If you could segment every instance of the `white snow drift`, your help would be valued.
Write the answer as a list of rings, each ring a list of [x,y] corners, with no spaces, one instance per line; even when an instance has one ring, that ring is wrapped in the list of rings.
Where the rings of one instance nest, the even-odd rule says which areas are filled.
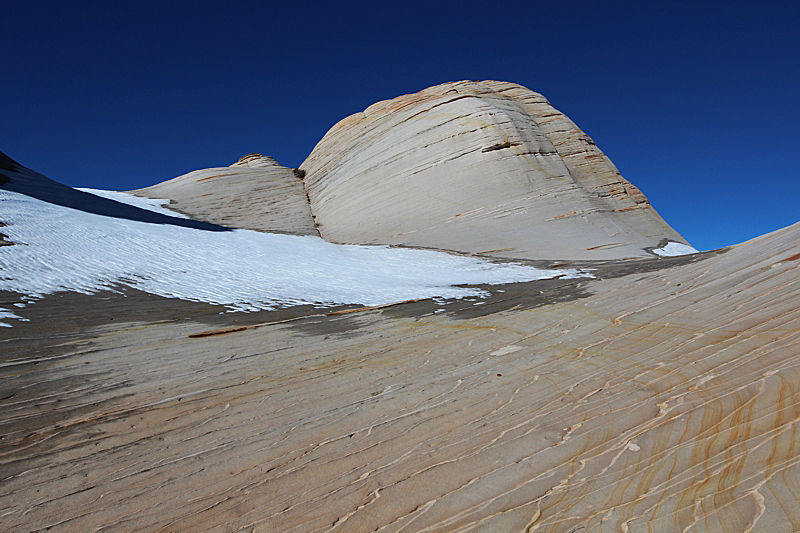
[[[18,292],[28,299],[59,291],[94,292],[121,284],[157,295],[224,305],[235,311],[252,311],[306,303],[322,305],[345,304],[378,305],[410,299],[436,297],[453,298],[482,294],[479,289],[454,287],[458,284],[497,284],[550,278],[560,275],[568,278],[592,275],[578,270],[543,270],[515,264],[501,264],[439,252],[374,246],[348,246],[331,244],[317,237],[270,234],[244,230],[218,232],[97,215],[44,202],[21,194],[0,190],[0,212],[7,226],[2,229],[15,245],[0,247],[0,290]],[[158,206],[166,201],[147,201],[123,193],[101,192],[103,196],[164,213],[175,214]],[[15,318],[14,314],[4,309],[0,318]]]
[[[699,253],[699,251],[688,245],[675,242],[668,242],[665,246],[652,250],[655,254],[666,257],[671,256],[678,256]]]

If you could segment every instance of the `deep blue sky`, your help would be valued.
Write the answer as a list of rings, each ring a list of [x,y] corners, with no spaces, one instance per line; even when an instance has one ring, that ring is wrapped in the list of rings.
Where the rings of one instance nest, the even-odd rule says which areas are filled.
[[[543,94],[588,133],[628,179],[641,188],[664,218],[700,250],[734,244],[800,220],[798,173],[800,166],[800,38],[800,1],[778,2],[467,2],[277,2],[273,3],[185,2],[14,2],[4,7],[0,46],[2,121],[0,152],[64,184],[120,190],[147,186],[199,168],[229,165],[248,152],[269,154],[288,167],[298,166],[333,123],[375,102],[444,82],[465,79],[496,79],[520,83]]]

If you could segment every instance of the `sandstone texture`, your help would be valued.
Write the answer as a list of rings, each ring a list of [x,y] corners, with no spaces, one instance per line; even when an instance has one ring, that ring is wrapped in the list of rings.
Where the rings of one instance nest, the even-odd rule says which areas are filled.
[[[271,157],[249,153],[231,166],[197,170],[156,185],[130,192],[141,197],[171,199],[170,208],[190,216],[195,219],[229,227],[269,232],[305,235],[319,235],[315,227],[302,181],[291,169],[282,166]]]
[[[37,299],[0,291],[0,310],[14,327],[0,327],[0,530],[18,532],[143,532],[448,533],[452,532],[579,533],[794,533],[800,528],[800,223],[723,250],[663,258],[649,251],[684,242],[580,130],[539,95],[514,84],[459,81],[379,103],[333,127],[297,172],[253,153],[231,166],[194,172],[135,193],[173,201],[173,207],[199,220],[170,217],[71,189],[22,166],[0,153],[0,188],[97,215],[221,232],[237,227],[321,236],[332,241],[401,244],[515,258],[493,261],[549,268],[588,268],[595,278],[561,278],[482,287],[485,297],[420,299],[370,307],[302,305],[248,313],[231,313],[223,306],[159,296],[108,283],[97,293],[61,291]],[[7,243],[0,232],[0,257],[27,245],[20,238]]]
[[[0,334],[5,349],[0,366],[0,515],[6,531],[467,532],[719,532],[723,531],[790,532],[800,529],[800,439],[800,349],[800,224],[723,251],[675,258],[598,263],[596,280],[556,280],[510,285],[483,301],[417,302],[345,313],[308,309],[303,313],[219,314],[219,308],[138,294],[58,295],[19,311],[33,320]]]
[[[517,258],[565,258],[603,259],[648,256],[650,249],[663,239],[683,243],[687,242],[662,220],[639,189],[623,178],[610,160],[598,149],[593,140],[539,94],[515,84],[494,81],[474,82],[463,81],[435,86],[420,92],[380,102],[339,122],[321,140],[300,168],[306,171],[305,184],[321,236],[334,242],[401,244]]]

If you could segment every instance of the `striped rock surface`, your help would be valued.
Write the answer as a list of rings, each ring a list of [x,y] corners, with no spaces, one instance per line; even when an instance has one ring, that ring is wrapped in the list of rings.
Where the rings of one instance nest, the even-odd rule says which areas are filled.
[[[462,81],[432,87],[420,92],[377,103],[339,122],[324,136],[300,168],[306,171],[305,184],[321,236],[334,242],[401,244],[517,258],[568,258],[601,259],[648,256],[648,250],[664,240],[686,243],[655,211],[640,190],[625,179],[591,139],[541,95],[516,84],[495,81],[473,82]]]
[[[248,154],[229,167],[221,167],[198,170],[152,186],[130,192],[138,196],[172,200],[168,207],[188,215],[194,219],[230,227],[270,232],[320,236],[314,225],[302,180],[290,169],[282,166],[270,157],[257,154]]]
[[[596,280],[554,280],[505,286],[483,301],[423,301],[345,313],[308,309],[291,317],[278,311],[248,315],[219,313],[220,308],[138,294],[56,295],[18,311],[32,320],[0,332],[0,521],[5,531],[298,532],[520,532],[555,533],[794,532],[800,530],[800,253],[800,224],[723,251],[666,259],[615,261],[596,265]]]

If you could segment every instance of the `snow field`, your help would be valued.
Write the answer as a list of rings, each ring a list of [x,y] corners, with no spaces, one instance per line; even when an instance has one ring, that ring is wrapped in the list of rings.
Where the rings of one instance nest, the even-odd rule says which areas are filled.
[[[440,252],[375,246],[334,245],[317,237],[270,234],[244,230],[218,232],[102,216],[47,203],[21,194],[0,190],[0,212],[6,225],[3,230],[15,245],[0,247],[0,290],[21,293],[23,301],[60,291],[92,293],[121,284],[156,295],[224,305],[233,311],[255,311],[302,304],[325,306],[341,304],[379,305],[417,298],[456,298],[485,295],[480,289],[453,286],[463,284],[500,284],[550,278],[560,275],[568,278],[592,276],[576,269],[546,270],[515,264],[502,264]],[[160,207],[166,200],[149,200],[111,191],[85,191],[173,216],[177,214]],[[0,319],[18,318],[12,312],[2,309]]]

